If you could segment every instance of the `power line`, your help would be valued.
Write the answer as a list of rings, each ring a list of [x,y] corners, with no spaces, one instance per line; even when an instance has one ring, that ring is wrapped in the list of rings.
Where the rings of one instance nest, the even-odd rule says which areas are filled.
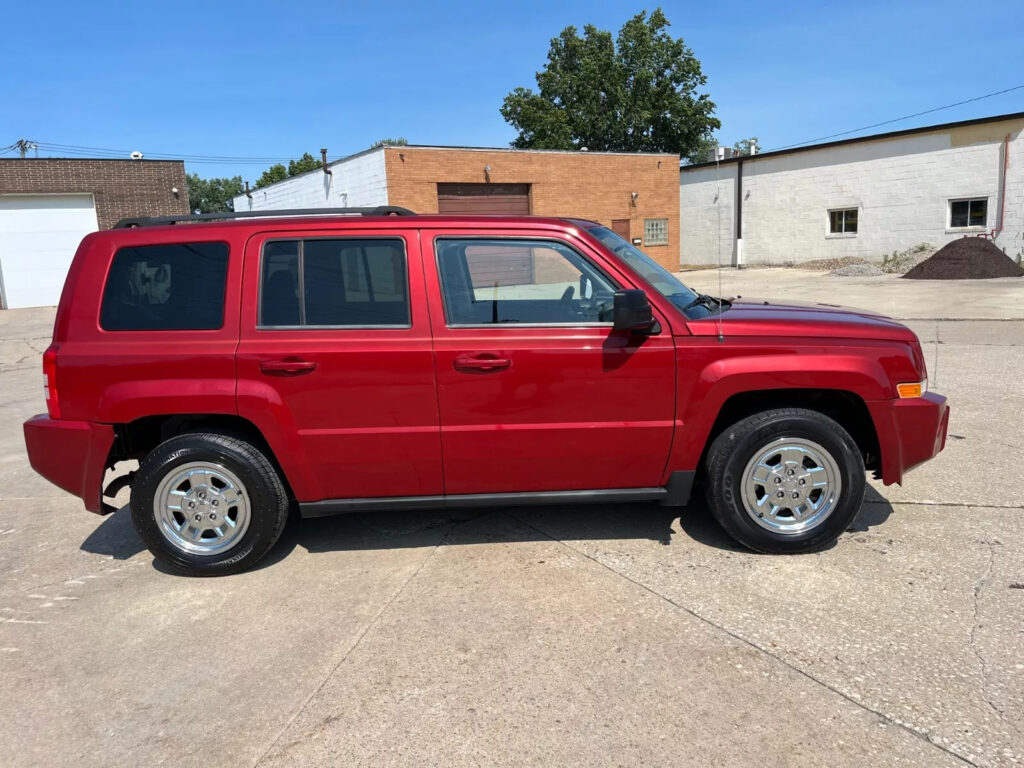
[[[206,163],[225,163],[260,164],[280,162],[286,162],[297,158],[285,156],[237,156],[195,155],[159,152],[144,152],[144,155],[154,159],[179,159],[187,162]],[[61,144],[52,142],[38,141],[36,143],[40,149],[74,156],[105,157],[126,157],[130,155],[130,150]]]
[[[1024,84],[939,107],[934,108],[913,114],[850,130],[792,144],[765,150],[769,152],[782,150],[820,142],[906,120],[970,103],[978,101],[1017,90],[1024,89]]]
[[[189,160],[237,161],[269,162],[292,159],[285,156],[229,156],[207,155],[158,152],[145,152],[150,156]],[[129,150],[121,149],[101,148],[77,145],[68,145],[49,142],[38,142],[40,146],[60,150],[71,150],[108,153],[125,155],[130,154]]]

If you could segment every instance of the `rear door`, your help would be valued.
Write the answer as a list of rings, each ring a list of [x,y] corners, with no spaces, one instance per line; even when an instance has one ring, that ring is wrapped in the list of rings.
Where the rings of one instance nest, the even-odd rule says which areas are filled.
[[[276,452],[300,501],[437,494],[443,493],[436,389],[417,232],[410,229],[379,231],[364,230],[267,232],[253,237],[247,243],[241,335],[237,357],[239,411],[280,444]]]
[[[673,435],[675,400],[674,346],[669,325],[661,316],[661,332],[647,337],[612,331],[608,309],[615,289],[633,287],[622,274],[615,275],[585,241],[548,237],[524,237],[522,232],[494,230],[467,236],[466,231],[440,230],[422,233],[434,336],[446,493],[459,494],[656,487],[661,485]]]

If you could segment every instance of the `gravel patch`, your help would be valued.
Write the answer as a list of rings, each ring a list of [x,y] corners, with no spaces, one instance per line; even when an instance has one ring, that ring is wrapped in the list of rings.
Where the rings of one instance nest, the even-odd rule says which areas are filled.
[[[887,273],[878,265],[864,263],[866,264],[851,264],[832,270],[829,275],[839,277],[871,277],[882,276]]]

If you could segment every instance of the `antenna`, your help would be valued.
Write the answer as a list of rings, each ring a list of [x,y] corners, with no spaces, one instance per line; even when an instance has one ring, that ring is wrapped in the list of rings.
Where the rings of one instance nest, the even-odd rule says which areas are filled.
[[[716,228],[718,287],[718,314],[717,318],[718,332],[718,340],[720,344],[724,342],[722,323],[722,264],[721,241],[721,201],[720,178],[720,163],[725,153],[725,148],[717,147],[715,152],[716,162],[716,202],[717,224]]]

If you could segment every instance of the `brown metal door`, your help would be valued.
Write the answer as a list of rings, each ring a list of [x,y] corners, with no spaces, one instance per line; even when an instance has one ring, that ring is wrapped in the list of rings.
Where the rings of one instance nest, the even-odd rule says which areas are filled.
[[[612,221],[612,230],[628,241],[630,240],[630,219],[617,219]]]
[[[530,215],[529,184],[448,183],[438,183],[438,212],[444,214],[497,214]]]

